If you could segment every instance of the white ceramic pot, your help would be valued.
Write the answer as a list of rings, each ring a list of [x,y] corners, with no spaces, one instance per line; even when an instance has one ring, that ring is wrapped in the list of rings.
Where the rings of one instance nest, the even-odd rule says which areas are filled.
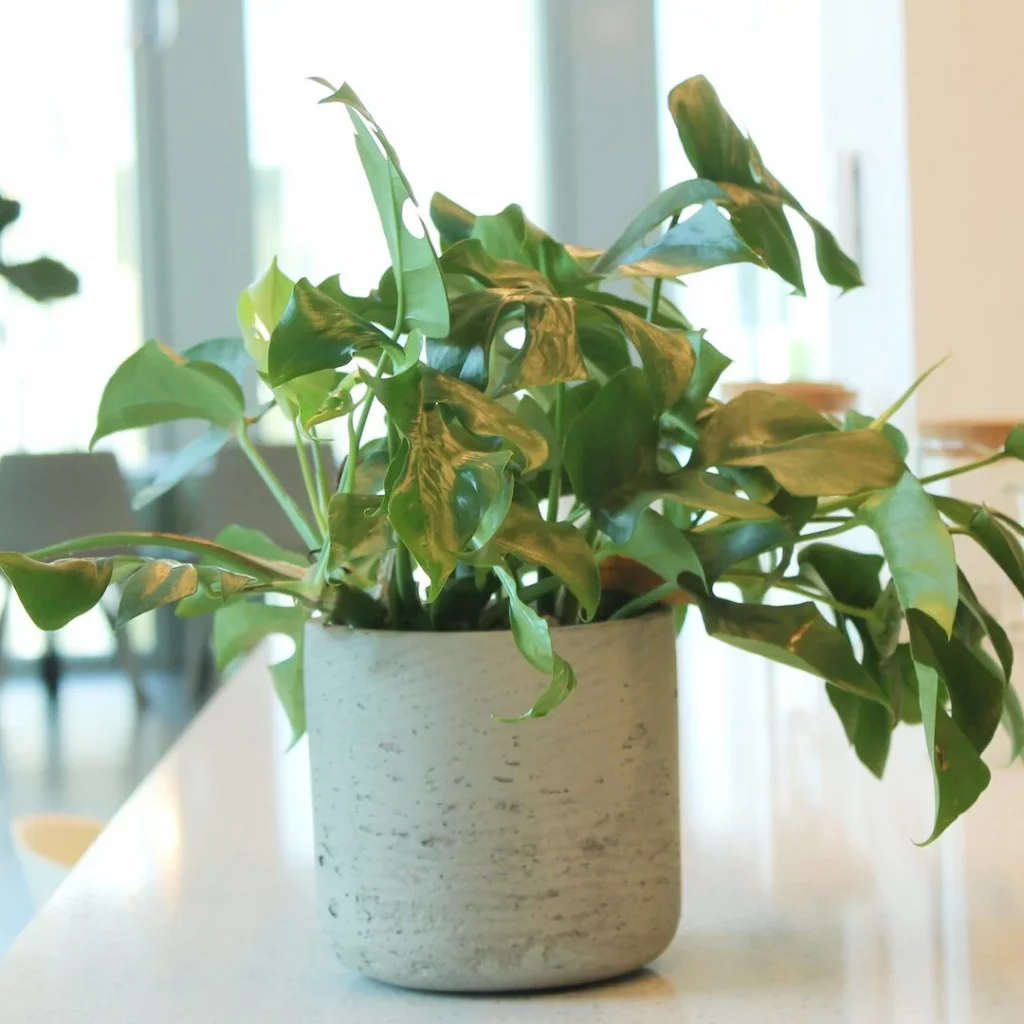
[[[401,633],[309,625],[305,645],[306,698],[311,759],[320,918],[342,963],[370,977],[406,987],[452,991],[489,991],[557,987],[605,979],[636,969],[662,953],[676,932],[680,906],[679,805],[675,639],[670,614],[658,613],[641,618],[554,630],[555,647],[578,671],[579,689],[550,717],[511,724],[495,720],[527,709],[544,683],[515,650],[510,633]]]

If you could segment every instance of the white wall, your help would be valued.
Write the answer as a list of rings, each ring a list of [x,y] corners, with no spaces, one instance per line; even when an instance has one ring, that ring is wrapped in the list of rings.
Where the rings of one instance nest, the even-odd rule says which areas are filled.
[[[905,0],[909,145],[917,366],[923,368],[950,352],[954,357],[922,393],[919,405],[921,419],[999,417],[1024,418],[1020,376],[1024,365],[1024,283],[1024,206],[1017,199],[1014,184],[1024,154],[1021,115],[1024,110],[1024,76],[1019,52],[1024,33],[1024,4],[1006,0]]]

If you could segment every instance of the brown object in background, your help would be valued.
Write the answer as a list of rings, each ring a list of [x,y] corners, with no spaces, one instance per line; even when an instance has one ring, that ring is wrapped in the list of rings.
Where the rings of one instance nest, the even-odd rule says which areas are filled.
[[[964,454],[976,453],[985,454],[1002,448],[1009,433],[1019,421],[998,419],[980,420],[944,420],[923,422],[920,427],[921,443],[929,449]]]
[[[726,401],[731,400],[744,392],[758,390],[768,392],[803,402],[821,413],[833,415],[842,413],[853,407],[857,397],[856,393],[841,384],[832,382],[796,381],[770,382],[747,381],[723,383],[723,391]]]

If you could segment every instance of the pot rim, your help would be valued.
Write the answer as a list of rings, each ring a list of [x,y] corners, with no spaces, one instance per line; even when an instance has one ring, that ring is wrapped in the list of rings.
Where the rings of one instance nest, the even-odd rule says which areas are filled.
[[[326,622],[321,613],[315,613],[306,622],[306,629],[317,628],[329,633],[333,632],[364,636],[400,636],[437,637],[500,636],[511,635],[511,628],[480,630],[415,630],[373,629]],[[657,619],[667,620],[671,618],[673,608],[666,606],[656,606],[640,615],[622,619],[608,619],[597,622],[589,622],[566,626],[561,624],[549,627],[552,636],[602,627],[627,629],[632,625]]]

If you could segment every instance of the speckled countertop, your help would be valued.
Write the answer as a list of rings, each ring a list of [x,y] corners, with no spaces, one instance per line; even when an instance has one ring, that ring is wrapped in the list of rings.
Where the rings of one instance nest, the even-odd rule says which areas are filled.
[[[620,982],[573,992],[509,998],[426,996],[387,988],[343,971],[326,953],[315,921],[308,772],[304,745],[285,755],[288,731],[273,702],[266,670],[255,661],[229,684],[137,791],[55,897],[0,960],[0,1020],[5,1024],[385,1024],[500,1022],[606,1024],[774,1024],[784,1022],[1011,1024],[1024,1018],[1024,769],[996,769],[991,788],[965,822],[934,847],[919,851],[910,840],[926,835],[931,788],[920,732],[898,733],[887,781],[880,785],[855,763],[814,679],[766,667],[693,634],[686,640],[681,677],[685,841],[683,926],[669,952],[649,970]]]

